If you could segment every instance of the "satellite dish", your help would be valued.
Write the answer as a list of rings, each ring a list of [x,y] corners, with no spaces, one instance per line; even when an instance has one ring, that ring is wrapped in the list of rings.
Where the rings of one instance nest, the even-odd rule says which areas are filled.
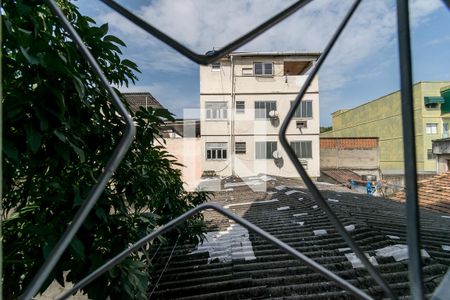
[[[269,117],[274,118],[278,117],[278,112],[274,110],[271,110],[269,113]]]
[[[272,154],[272,156],[274,159],[278,159],[282,158],[282,155],[280,151],[275,150]]]

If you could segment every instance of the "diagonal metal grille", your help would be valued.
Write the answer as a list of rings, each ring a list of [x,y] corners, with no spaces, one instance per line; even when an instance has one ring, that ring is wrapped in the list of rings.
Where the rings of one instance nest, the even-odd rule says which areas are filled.
[[[397,11],[401,85],[402,111],[407,199],[407,231],[408,249],[410,254],[409,265],[410,288],[413,299],[424,299],[420,246],[420,238],[417,193],[417,182],[414,131],[414,118],[412,100],[412,78],[408,0],[397,0]],[[63,25],[75,42],[111,96],[116,107],[127,123],[125,133],[107,164],[103,173],[62,237],[20,298],[31,299],[37,293],[82,224],[104,189],[108,181],[126,153],[134,137],[135,129],[128,113],[108,82],[101,69],[73,27],[53,0],[47,0],[48,5],[60,19]],[[119,263],[130,254],[158,236],[177,226],[190,217],[206,209],[213,209],[270,242],[280,249],[304,262],[310,267],[361,299],[371,299],[370,296],[314,261],[255,225],[214,203],[207,203],[199,206],[185,213],[149,234],[113,258],[101,267],[90,274],[59,298],[65,299]],[[287,141],[286,134],[287,127],[309,86],[362,0],[355,0],[351,7],[331,39],[299,92],[280,129],[279,140],[293,164],[314,198],[327,215],[330,221],[362,262],[375,280],[382,288],[387,296],[393,299],[397,298],[390,287],[355,243],[304,169]],[[201,55],[194,52],[112,0],[100,0],[130,21],[183,55],[199,64],[208,64],[217,60],[242,46],[293,14],[313,0],[300,0],[290,6],[236,40],[210,55]],[[449,8],[450,1],[442,0]]]

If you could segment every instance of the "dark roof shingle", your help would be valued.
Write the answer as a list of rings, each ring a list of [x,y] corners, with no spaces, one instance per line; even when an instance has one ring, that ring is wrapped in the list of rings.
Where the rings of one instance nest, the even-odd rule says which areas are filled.
[[[244,230],[230,230],[236,224],[215,212],[205,210],[204,215],[210,229],[215,235],[208,233],[209,243],[205,246],[216,252],[212,261],[209,252],[198,252],[195,245],[177,246],[169,262],[172,247],[168,246],[159,250],[156,256],[155,271],[152,277],[160,280],[152,298],[163,299],[239,299],[243,298],[274,299],[353,299],[353,296],[291,256],[286,254],[265,240]],[[270,192],[256,192],[247,186],[237,186],[234,181],[232,189],[216,193],[213,200],[229,207],[234,212],[298,250],[375,298],[382,298],[384,294],[365,269],[355,267],[349,259],[351,254],[346,243],[333,227],[324,212],[319,209],[307,190],[298,186],[284,187],[277,181],[268,182]],[[409,294],[407,261],[377,255],[377,251],[388,246],[406,244],[406,226],[404,204],[381,198],[343,192],[329,191],[322,192],[330,205],[361,249],[376,260],[378,270],[398,295],[405,296]],[[445,250],[443,245],[450,245],[450,219],[441,219],[439,214],[427,211],[421,211],[422,246],[431,257],[425,258],[423,270],[426,293],[431,294],[445,273],[450,263],[450,252]],[[223,255],[233,259],[220,259]],[[243,236],[250,241],[242,240]]]

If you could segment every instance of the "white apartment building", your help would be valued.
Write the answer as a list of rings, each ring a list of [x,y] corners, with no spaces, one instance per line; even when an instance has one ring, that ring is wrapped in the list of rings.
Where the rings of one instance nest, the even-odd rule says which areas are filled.
[[[298,174],[278,140],[279,129],[293,101],[306,79],[308,71],[321,54],[317,53],[285,52],[252,53],[247,52],[237,52],[224,57],[218,62],[205,66],[200,66],[200,87],[202,171],[212,171],[221,176],[237,175],[242,177],[255,175],[259,173],[287,177],[298,177]],[[312,178],[320,176],[319,137],[320,128],[319,121],[319,94],[318,79],[315,77],[287,130],[287,136],[301,163]]]

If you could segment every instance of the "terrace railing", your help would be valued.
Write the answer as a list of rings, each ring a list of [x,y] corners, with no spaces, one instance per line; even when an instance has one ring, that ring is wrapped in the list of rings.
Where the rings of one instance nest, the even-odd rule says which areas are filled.
[[[397,0],[397,19],[400,65],[402,118],[403,126],[407,221],[407,237],[409,256],[409,282],[412,299],[424,299],[422,264],[420,245],[420,224],[417,191],[417,182],[412,83],[411,48],[410,43],[409,7],[408,0]],[[125,132],[107,164],[104,171],[63,235],[20,298],[29,299],[35,296],[62,255],[100,196],[113,173],[119,165],[134,139],[135,129],[131,119],[123,104],[110,86],[100,67],[83,42],[54,0],[47,0],[48,5],[59,18],[66,29],[109,93],[116,108],[127,124]],[[119,263],[129,255],[150,241],[177,226],[189,217],[206,209],[213,209],[265,239],[287,253],[299,259],[321,274],[361,299],[372,299],[369,295],[303,254],[246,220],[217,204],[208,203],[197,206],[147,235],[94,271],[61,296],[60,300],[67,298]],[[388,298],[398,299],[393,290],[356,244],[332,210],[299,161],[286,138],[287,127],[312,81],[361,2],[361,0],[355,0],[308,76],[280,128],[279,140],[296,169],[320,207],[324,210],[331,222],[383,290]],[[313,0],[299,0],[250,31],[219,50],[203,55],[195,53],[157,28],[146,22],[113,0],[100,0],[136,25],[196,63],[205,65],[215,61],[244,45],[304,7]],[[443,0],[446,6],[450,9],[450,0]]]

